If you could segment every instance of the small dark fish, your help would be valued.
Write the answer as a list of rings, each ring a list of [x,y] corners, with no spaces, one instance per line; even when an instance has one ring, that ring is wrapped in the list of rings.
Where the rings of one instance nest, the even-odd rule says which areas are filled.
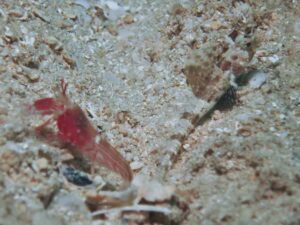
[[[87,175],[82,172],[75,169],[71,167],[68,167],[63,170],[63,174],[69,182],[70,182],[76,185],[80,186],[84,186],[89,185],[93,183],[92,180],[89,179]]]
[[[235,105],[237,100],[237,96],[236,94],[237,88],[233,86],[230,86],[226,91],[220,98],[217,102],[215,106],[215,110],[216,109],[221,111],[230,109]]]

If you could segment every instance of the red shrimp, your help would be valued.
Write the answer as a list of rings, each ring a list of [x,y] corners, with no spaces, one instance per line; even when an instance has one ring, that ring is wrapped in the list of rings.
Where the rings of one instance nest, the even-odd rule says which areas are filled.
[[[72,103],[69,99],[66,93],[67,88],[67,84],[61,79],[59,95],[55,98],[43,98],[35,101],[30,108],[38,112],[42,115],[51,115],[50,119],[49,119],[35,129],[38,134],[43,134],[47,125],[54,121],[58,131],[55,135],[49,138],[60,142],[69,144],[73,148],[93,161],[121,175],[123,179],[130,182],[133,176],[132,171],[128,163],[116,149],[110,145],[110,143],[96,131],[81,108],[76,104]]]

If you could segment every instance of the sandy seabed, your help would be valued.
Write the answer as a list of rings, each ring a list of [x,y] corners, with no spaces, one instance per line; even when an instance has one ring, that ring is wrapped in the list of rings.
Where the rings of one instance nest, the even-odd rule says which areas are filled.
[[[227,0],[171,1],[56,0],[52,1],[32,0],[1,0],[0,5],[0,220],[0,225],[37,224],[73,224],[169,224],[180,225],[249,224],[300,225],[300,60],[300,1]],[[134,175],[133,183],[126,187],[117,175],[76,154],[66,147],[59,146],[37,137],[33,129],[48,118],[27,109],[37,99],[55,96],[60,78],[69,83],[68,94],[70,100],[81,107],[91,122],[124,157],[129,163]],[[214,107],[232,86],[236,92],[235,104],[228,107]],[[56,127],[53,123],[49,128],[56,132]],[[230,95],[222,106],[230,103]]]

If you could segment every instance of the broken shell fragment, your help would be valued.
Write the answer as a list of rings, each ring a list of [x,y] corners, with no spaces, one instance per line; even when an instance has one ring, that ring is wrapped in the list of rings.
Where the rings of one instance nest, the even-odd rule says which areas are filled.
[[[8,13],[9,16],[15,17],[19,18],[23,16],[23,12],[22,11],[18,9],[13,9],[15,10],[10,10]]]
[[[43,170],[47,170],[47,169],[49,165],[48,160],[45,158],[39,158],[41,159],[37,159],[33,164],[33,166],[32,164],[34,170],[38,172],[42,171]]]
[[[21,69],[20,74],[24,75],[28,80],[28,81],[32,82],[36,82],[40,79],[40,75],[35,71],[24,66],[21,66],[20,69]]]
[[[249,127],[243,127],[239,129],[237,133],[238,133],[238,135],[245,137],[251,136],[252,132],[251,133],[251,128]]]
[[[12,43],[18,41],[18,38],[16,34],[8,28],[7,27],[3,37],[3,40],[6,41],[6,42],[11,44]]]
[[[38,81],[40,77],[38,73],[35,73],[31,72],[33,73],[27,73],[25,74],[26,76],[30,82],[37,82]]]
[[[129,15],[124,16],[123,21],[125,24],[130,24],[134,23],[134,20],[133,16],[128,14]]]
[[[54,37],[52,36],[48,37],[43,41],[54,51],[57,52],[61,52],[63,50],[63,46],[61,42]]]
[[[62,57],[63,59],[70,67],[71,68],[73,69],[76,65],[76,64],[75,60],[70,57],[70,56],[66,54],[62,54]]]
[[[50,21],[50,20],[47,16],[46,17],[42,11],[36,8],[35,7],[32,11],[33,15],[38,18],[45,22],[49,23]]]
[[[76,20],[77,19],[77,15],[76,15],[72,13],[64,12],[64,17],[67,19]]]

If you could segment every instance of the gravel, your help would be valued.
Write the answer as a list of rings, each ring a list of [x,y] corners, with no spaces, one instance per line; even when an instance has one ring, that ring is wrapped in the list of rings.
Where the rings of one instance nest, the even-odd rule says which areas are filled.
[[[175,1],[142,1],[76,0],[58,1],[26,0],[22,1],[8,0],[0,3],[0,215],[2,224],[68,224],[237,224],[300,224],[300,149],[299,132],[300,66],[299,3],[295,1]],[[85,201],[89,195],[101,195],[102,191],[118,192],[124,189],[121,180],[114,174],[77,156],[65,157],[70,153],[67,146],[59,146],[48,140],[41,140],[35,136],[33,128],[47,119],[33,112],[28,108],[36,99],[54,96],[60,79],[64,79],[69,85],[68,94],[71,100],[80,106],[88,116],[91,122],[129,162],[136,176],[142,175],[153,181],[145,182],[138,187],[145,191],[144,196],[151,195],[151,199],[164,199],[164,202],[149,202],[151,209],[160,204],[172,211],[171,215],[145,212],[105,213],[106,217],[92,217],[93,210]],[[80,186],[68,181],[59,169],[70,165],[78,175],[85,174],[83,180],[92,185]],[[116,205],[128,209],[138,209],[137,203],[145,204],[145,200],[133,201],[126,194],[126,205]],[[231,107],[217,107],[226,98]],[[154,190],[148,191],[153,183]]]

